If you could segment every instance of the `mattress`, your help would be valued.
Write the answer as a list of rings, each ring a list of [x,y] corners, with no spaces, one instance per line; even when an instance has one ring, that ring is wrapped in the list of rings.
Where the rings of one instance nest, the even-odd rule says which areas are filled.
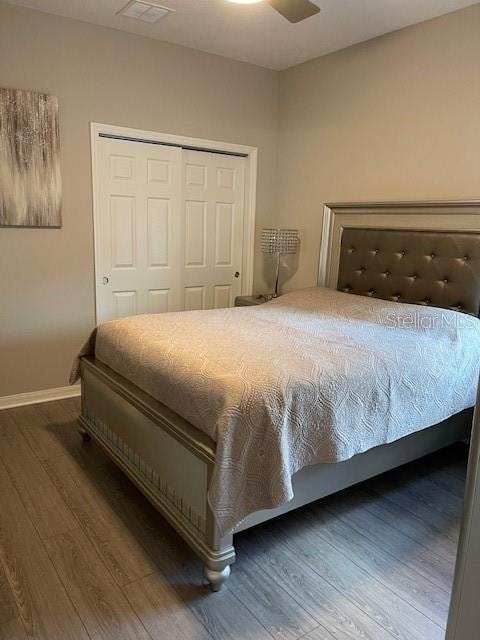
[[[278,507],[292,499],[292,475],[309,464],[338,462],[435,424],[474,404],[480,363],[480,321],[474,317],[444,309],[396,303],[316,287],[287,294],[261,306],[134,316],[100,324],[79,355],[91,354],[216,440],[216,462],[209,489],[209,500],[221,532],[229,533],[249,514],[262,509]],[[72,377],[78,376],[78,361]]]

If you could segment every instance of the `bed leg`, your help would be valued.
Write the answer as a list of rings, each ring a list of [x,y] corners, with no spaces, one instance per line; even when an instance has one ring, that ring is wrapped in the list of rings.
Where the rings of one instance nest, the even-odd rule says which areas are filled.
[[[89,433],[82,427],[81,426],[78,430],[78,432],[84,442],[89,442],[91,439],[91,437]]]
[[[224,569],[220,571],[211,569],[206,564],[204,567],[204,576],[208,581],[213,592],[218,592],[222,588],[223,584],[230,575],[230,565],[227,565]]]

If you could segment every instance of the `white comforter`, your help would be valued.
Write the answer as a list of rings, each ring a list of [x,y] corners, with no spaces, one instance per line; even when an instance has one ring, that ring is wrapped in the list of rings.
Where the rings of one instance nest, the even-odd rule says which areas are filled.
[[[221,530],[227,533],[253,511],[279,506],[293,498],[291,478],[296,471],[314,463],[340,461],[439,422],[474,404],[480,359],[480,320],[448,310],[389,302],[318,288],[287,294],[274,301],[257,307],[138,316],[107,322],[98,328],[95,342],[83,352],[94,351],[97,358],[182,416],[217,441],[216,463],[208,497]]]

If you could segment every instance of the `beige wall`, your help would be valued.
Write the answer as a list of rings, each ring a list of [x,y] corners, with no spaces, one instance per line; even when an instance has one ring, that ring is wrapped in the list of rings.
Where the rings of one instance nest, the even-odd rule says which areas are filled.
[[[393,33],[295,67],[281,74],[281,108],[279,154],[278,195],[279,224],[300,227],[302,244],[298,270],[285,287],[289,289],[315,285],[323,206],[324,202],[353,201],[480,198],[480,4],[472,7]]]
[[[0,4],[0,86],[36,90],[56,94],[59,100],[62,170],[64,186],[63,228],[59,230],[39,229],[0,229],[0,396],[66,385],[72,358],[94,324],[93,249],[89,123],[94,121],[251,145],[259,147],[257,222],[261,227],[271,213],[274,193],[278,115],[278,74],[253,66],[120,32]],[[257,270],[256,281],[261,288],[261,275]]]

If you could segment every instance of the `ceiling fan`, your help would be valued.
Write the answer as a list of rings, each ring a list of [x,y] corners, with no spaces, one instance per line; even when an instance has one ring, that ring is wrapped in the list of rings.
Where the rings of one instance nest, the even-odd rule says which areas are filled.
[[[320,8],[309,0],[266,0],[275,10],[292,23],[297,23],[320,12]],[[231,2],[239,4],[252,4],[263,0],[228,0]]]

